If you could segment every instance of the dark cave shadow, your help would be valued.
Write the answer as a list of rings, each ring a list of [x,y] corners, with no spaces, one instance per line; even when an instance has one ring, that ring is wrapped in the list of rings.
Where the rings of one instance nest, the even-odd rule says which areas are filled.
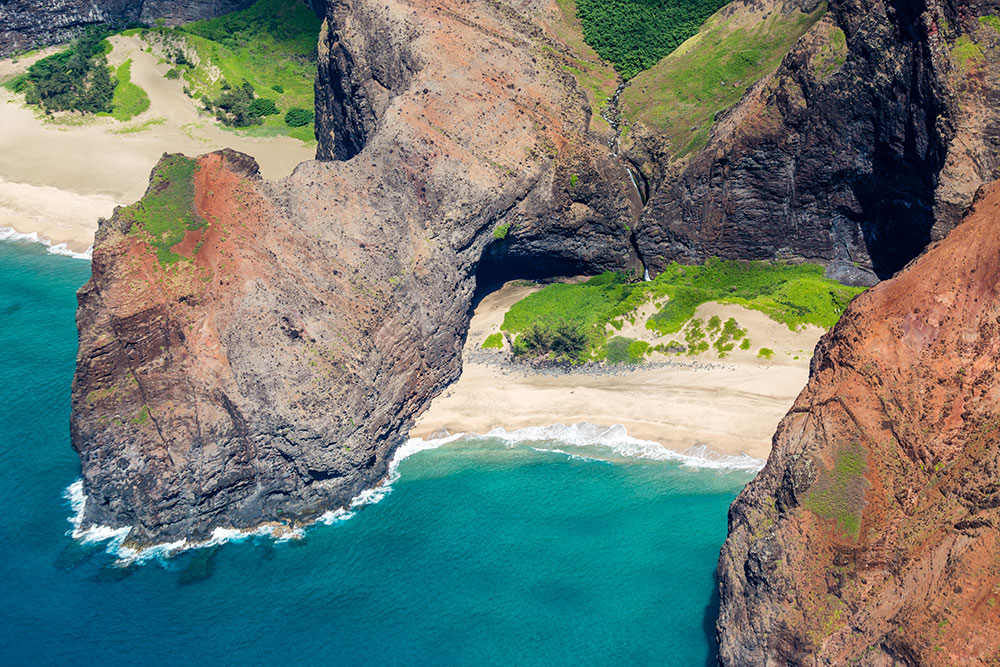
[[[705,663],[706,667],[717,667],[718,663],[718,644],[715,624],[720,610],[720,598],[717,578],[713,572],[713,586],[711,595],[705,610],[702,622],[702,626],[709,648]]]

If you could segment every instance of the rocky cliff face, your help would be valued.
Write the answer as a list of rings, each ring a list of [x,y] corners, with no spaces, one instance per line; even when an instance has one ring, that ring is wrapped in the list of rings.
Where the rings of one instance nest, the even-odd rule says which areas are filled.
[[[255,0],[8,0],[0,5],[0,56],[36,47],[68,41],[86,27],[94,25],[123,25],[134,22],[152,23],[158,19],[164,19],[167,25],[176,25],[186,22],[214,17],[249,7]]]
[[[868,283],[891,276],[933,240],[941,238],[959,221],[979,185],[1000,176],[997,150],[1000,35],[986,17],[999,13],[994,0],[830,0],[828,13],[787,56],[778,71],[755,84],[740,103],[720,116],[707,148],[687,160],[670,164],[653,129],[635,127],[635,153],[645,157],[647,170],[659,175],[658,186],[637,227],[638,247],[653,269],[675,259],[696,261],[712,255],[743,258],[801,258],[829,263],[834,276]],[[816,0],[745,0],[746,14],[811,10],[819,4]],[[741,11],[737,1],[729,11]]]
[[[770,459],[761,474],[743,491],[730,509],[729,534],[719,562],[721,608],[718,624],[722,665],[950,665],[995,664],[1000,658],[1000,464],[997,372],[1000,349],[1000,184],[984,188],[969,218],[898,276],[856,298],[838,325],[818,344],[808,385],[779,427]]]
[[[82,462],[86,502],[84,524],[130,525],[137,543],[207,536],[214,527],[307,520],[341,505],[380,479],[415,415],[460,372],[460,351],[481,259],[488,253],[493,271],[515,278],[523,261],[593,272],[637,265],[629,230],[638,212],[625,166],[587,133],[590,107],[563,65],[570,50],[546,31],[547,22],[560,20],[555,6],[539,0],[514,7],[482,0],[444,5],[428,0],[358,0],[330,5],[320,53],[319,154],[341,160],[303,163],[283,182],[263,182],[247,157],[231,152],[203,156],[190,180],[169,176],[178,158],[165,158],[144,201],[102,223],[93,255],[93,278],[79,293],[80,350],[73,392],[72,438]],[[170,252],[185,258],[165,265],[156,247],[160,227],[147,223],[165,197],[192,222]]]

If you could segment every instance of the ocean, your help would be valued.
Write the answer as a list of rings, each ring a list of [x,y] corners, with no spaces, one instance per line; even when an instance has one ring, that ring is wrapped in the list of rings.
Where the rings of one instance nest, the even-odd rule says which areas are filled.
[[[617,430],[543,429],[434,443],[411,442],[412,455],[401,459],[390,487],[381,489],[338,520],[306,529],[300,539],[277,541],[263,535],[126,564],[107,542],[84,543],[69,536],[73,511],[67,490],[79,477],[79,463],[69,444],[69,393],[76,352],[75,290],[90,277],[88,261],[51,254],[40,243],[0,242],[0,528],[0,665],[371,665],[714,665],[715,563],[725,535],[727,507],[754,473],[741,463],[700,468],[697,460],[655,457]]]

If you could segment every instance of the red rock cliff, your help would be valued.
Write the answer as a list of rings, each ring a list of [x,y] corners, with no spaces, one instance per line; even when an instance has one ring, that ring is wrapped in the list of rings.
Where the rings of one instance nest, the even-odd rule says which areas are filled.
[[[718,627],[723,665],[994,665],[1000,658],[1000,386],[997,382],[1000,343],[1000,184],[983,187],[971,214],[951,234],[895,277],[855,299],[837,326],[820,341],[812,365],[810,382],[779,427],[766,468],[740,495],[731,508],[729,535],[719,562],[721,605]]]

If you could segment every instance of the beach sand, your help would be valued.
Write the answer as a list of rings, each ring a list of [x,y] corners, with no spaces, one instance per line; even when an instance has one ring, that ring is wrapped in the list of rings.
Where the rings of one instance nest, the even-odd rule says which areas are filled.
[[[511,283],[484,298],[475,311],[465,349],[462,375],[419,418],[410,436],[426,438],[443,430],[484,434],[495,428],[513,429],[585,422],[604,426],[623,425],[632,437],[657,442],[677,452],[704,445],[721,454],[744,454],[766,460],[775,428],[807,381],[809,359],[822,330],[812,326],[797,333],[757,312],[737,306],[709,303],[698,309],[696,317],[734,317],[749,333],[754,347],[719,359],[714,350],[692,358],[654,355],[647,365],[613,374],[597,372],[542,373],[500,361],[503,355],[478,349],[487,335],[498,330],[508,306],[537,288]],[[756,350],[763,345],[776,351],[771,361],[756,359]]]
[[[24,106],[22,97],[0,88],[0,226],[66,245],[71,250],[82,253],[92,244],[98,218],[110,216],[115,206],[136,201],[145,193],[151,169],[164,152],[180,152],[192,156],[227,147],[255,156],[266,179],[286,177],[300,162],[314,158],[315,147],[286,136],[263,138],[246,137],[222,129],[209,117],[200,114],[195,102],[183,94],[183,82],[162,77],[170,65],[158,63],[155,56],[142,50],[145,45],[136,37],[111,37],[114,48],[108,58],[113,66],[132,58],[132,81],[146,90],[151,102],[149,110],[125,123],[106,118],[71,116],[45,121],[36,109]],[[48,51],[15,62],[9,59],[0,61],[0,82],[25,70],[36,60],[53,51]]]

